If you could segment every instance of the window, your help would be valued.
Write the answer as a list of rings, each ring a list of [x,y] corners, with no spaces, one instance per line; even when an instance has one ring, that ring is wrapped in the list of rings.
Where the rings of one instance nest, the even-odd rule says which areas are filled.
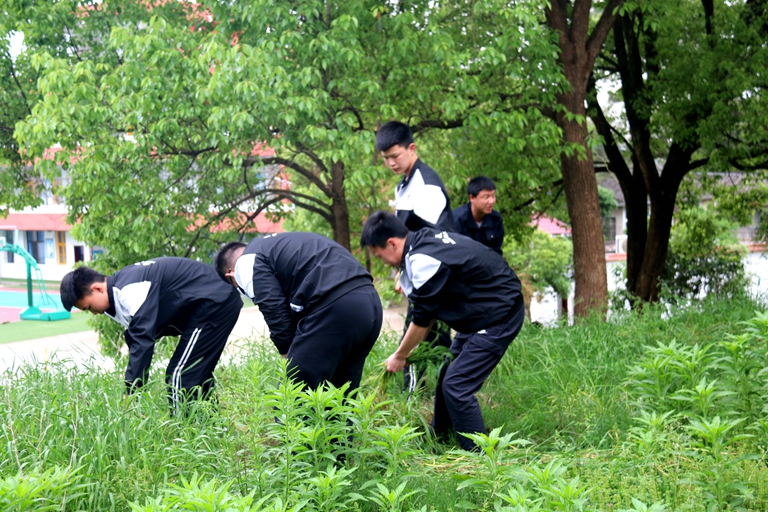
[[[15,231],[13,230],[5,230],[5,235],[6,243],[10,245],[14,245],[15,243],[14,237]],[[13,252],[6,252],[6,260],[9,264],[14,262],[14,256],[15,256]]]
[[[26,231],[27,243],[27,250],[37,262],[39,264],[45,264],[45,242],[44,231]]]
[[[66,232],[62,231],[57,231],[56,234],[57,256],[57,260],[58,264],[62,265],[66,264]]]
[[[616,217],[603,217],[603,226],[604,240],[608,242],[614,242],[616,235]]]

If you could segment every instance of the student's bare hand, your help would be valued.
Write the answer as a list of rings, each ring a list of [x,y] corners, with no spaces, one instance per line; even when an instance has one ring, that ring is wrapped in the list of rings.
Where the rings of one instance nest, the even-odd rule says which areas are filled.
[[[392,354],[386,361],[386,370],[389,372],[396,373],[402,371],[406,363],[405,358],[399,358],[396,354]]]

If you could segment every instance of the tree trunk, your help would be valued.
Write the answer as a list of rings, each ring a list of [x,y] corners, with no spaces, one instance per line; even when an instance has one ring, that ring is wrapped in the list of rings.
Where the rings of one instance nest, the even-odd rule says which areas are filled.
[[[604,243],[596,180],[592,155],[586,143],[587,130],[585,124],[572,119],[567,119],[564,112],[558,115],[558,123],[563,130],[564,140],[567,145],[578,145],[584,148],[586,158],[581,157],[579,152],[574,151],[569,155],[564,152],[561,157],[564,188],[572,230],[575,290],[574,314],[578,317],[585,317],[590,311],[597,310],[603,312],[607,304],[607,280]],[[584,106],[585,91],[574,91],[559,98],[559,103],[567,108],[567,112],[583,116],[587,115]]]
[[[645,184],[640,173],[629,173],[624,179],[618,178],[625,200],[625,208],[627,220],[627,230],[628,236],[627,243],[627,289],[632,295],[637,295],[637,283],[643,264],[647,241],[648,223],[648,199]]]
[[[659,297],[659,281],[664,271],[677,194],[682,179],[691,169],[691,157],[694,152],[694,148],[682,148],[679,144],[673,143],[667,156],[666,162],[660,175],[653,175],[652,185],[649,189],[651,201],[651,215],[649,221],[645,250],[643,254],[643,263],[638,274],[634,293],[640,299],[645,302],[657,301]]]
[[[590,32],[592,0],[552,1],[545,11],[547,25],[557,33],[560,52],[559,58],[566,78],[570,85],[570,91],[558,95],[558,104],[564,107],[556,113],[556,122],[562,130],[566,147],[561,157],[564,188],[572,230],[575,289],[574,315],[578,317],[586,316],[592,309],[604,312],[607,305],[607,282],[604,243],[596,180],[592,155],[586,142],[587,135],[585,102],[588,83],[595,61],[614,22],[616,14],[625,0],[609,0],[604,7],[599,19]],[[584,152],[575,151],[577,147]]]
[[[332,202],[331,207],[333,237],[335,241],[351,252],[349,220],[349,215],[344,188],[344,172],[345,168],[343,162],[337,162],[332,163],[331,172],[331,190],[332,194],[331,198]]]

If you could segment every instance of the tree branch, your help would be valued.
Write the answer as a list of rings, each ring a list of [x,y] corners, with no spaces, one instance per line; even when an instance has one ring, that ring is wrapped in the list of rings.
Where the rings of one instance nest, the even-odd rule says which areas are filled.
[[[313,173],[304,167],[291,160],[279,157],[260,157],[258,158],[246,158],[243,162],[243,167],[251,167],[258,162],[260,162],[266,165],[277,164],[291,168],[309,180],[313,184],[319,188],[326,196],[331,197],[332,195],[330,190],[325,183],[321,180]]]
[[[444,129],[458,128],[463,126],[465,121],[462,119],[458,120],[448,120],[444,121],[438,120],[423,120],[416,124],[410,127],[414,133],[418,132],[429,128]]]
[[[625,0],[610,0],[604,9],[599,20],[588,39],[586,45],[586,50],[588,58],[588,69],[592,69],[597,58],[617,15],[617,11],[623,4]]]

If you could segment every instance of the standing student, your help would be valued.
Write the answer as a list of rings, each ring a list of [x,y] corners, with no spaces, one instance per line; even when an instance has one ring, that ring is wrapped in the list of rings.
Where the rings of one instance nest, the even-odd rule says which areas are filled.
[[[372,282],[372,277],[350,252],[334,241],[317,234],[293,232],[268,235],[254,239],[248,244],[233,242],[226,245],[215,256],[214,265],[219,274],[252,300],[260,309],[270,330],[271,339],[282,356],[287,358],[289,371],[296,380],[313,389],[326,381],[337,387],[350,383],[349,393],[359,386],[365,360],[379,335],[383,319],[381,302]]]
[[[395,190],[395,215],[411,230],[415,231],[426,227],[455,232],[455,224],[449,198],[442,181],[437,173],[430,167],[423,163],[416,153],[416,147],[411,129],[407,124],[396,121],[389,121],[381,126],[376,133],[376,147],[385,163],[394,173],[402,177]],[[428,337],[433,345],[451,346],[450,328],[434,326]],[[409,392],[413,392],[423,372],[409,365],[404,368],[404,385]],[[410,323],[412,315],[410,303],[405,323],[406,330]]]
[[[436,391],[432,427],[439,436],[452,428],[458,433],[487,433],[476,395],[521,328],[525,317],[520,281],[502,257],[486,247],[462,235],[426,228],[412,232],[395,216],[386,212],[377,212],[368,219],[363,228],[360,244],[386,264],[400,269],[400,283],[413,306],[413,319],[398,348],[386,361],[387,371],[396,372],[402,369],[409,354],[426,335],[435,319],[441,320],[459,333],[452,343],[451,351],[455,357],[441,372]],[[461,448],[471,450],[477,448],[471,438],[459,435]]]
[[[448,195],[441,179],[433,169],[422,162],[418,157],[411,129],[406,123],[391,121],[381,125],[376,134],[376,147],[385,163],[394,173],[402,177],[395,190],[395,214],[410,230],[417,230],[426,227],[449,231],[455,231],[455,225]]]
[[[208,398],[214,386],[213,371],[219,360],[227,340],[238,318],[243,303],[237,293],[220,278],[211,266],[189,259],[173,257],[162,257],[128,266],[108,277],[88,267],[80,267],[64,276],[60,288],[60,295],[63,306],[68,312],[73,307],[96,314],[105,314],[123,326],[126,343],[129,349],[129,361],[125,373],[125,384],[129,393],[143,386],[147,381],[156,340],[164,336],[181,336],[165,371],[172,413],[176,413],[185,399]]]
[[[483,176],[478,176],[468,182],[468,192],[469,202],[453,210],[457,233],[467,236],[501,254],[504,236],[503,220],[499,212],[493,209],[496,202],[496,185],[490,178]]]

